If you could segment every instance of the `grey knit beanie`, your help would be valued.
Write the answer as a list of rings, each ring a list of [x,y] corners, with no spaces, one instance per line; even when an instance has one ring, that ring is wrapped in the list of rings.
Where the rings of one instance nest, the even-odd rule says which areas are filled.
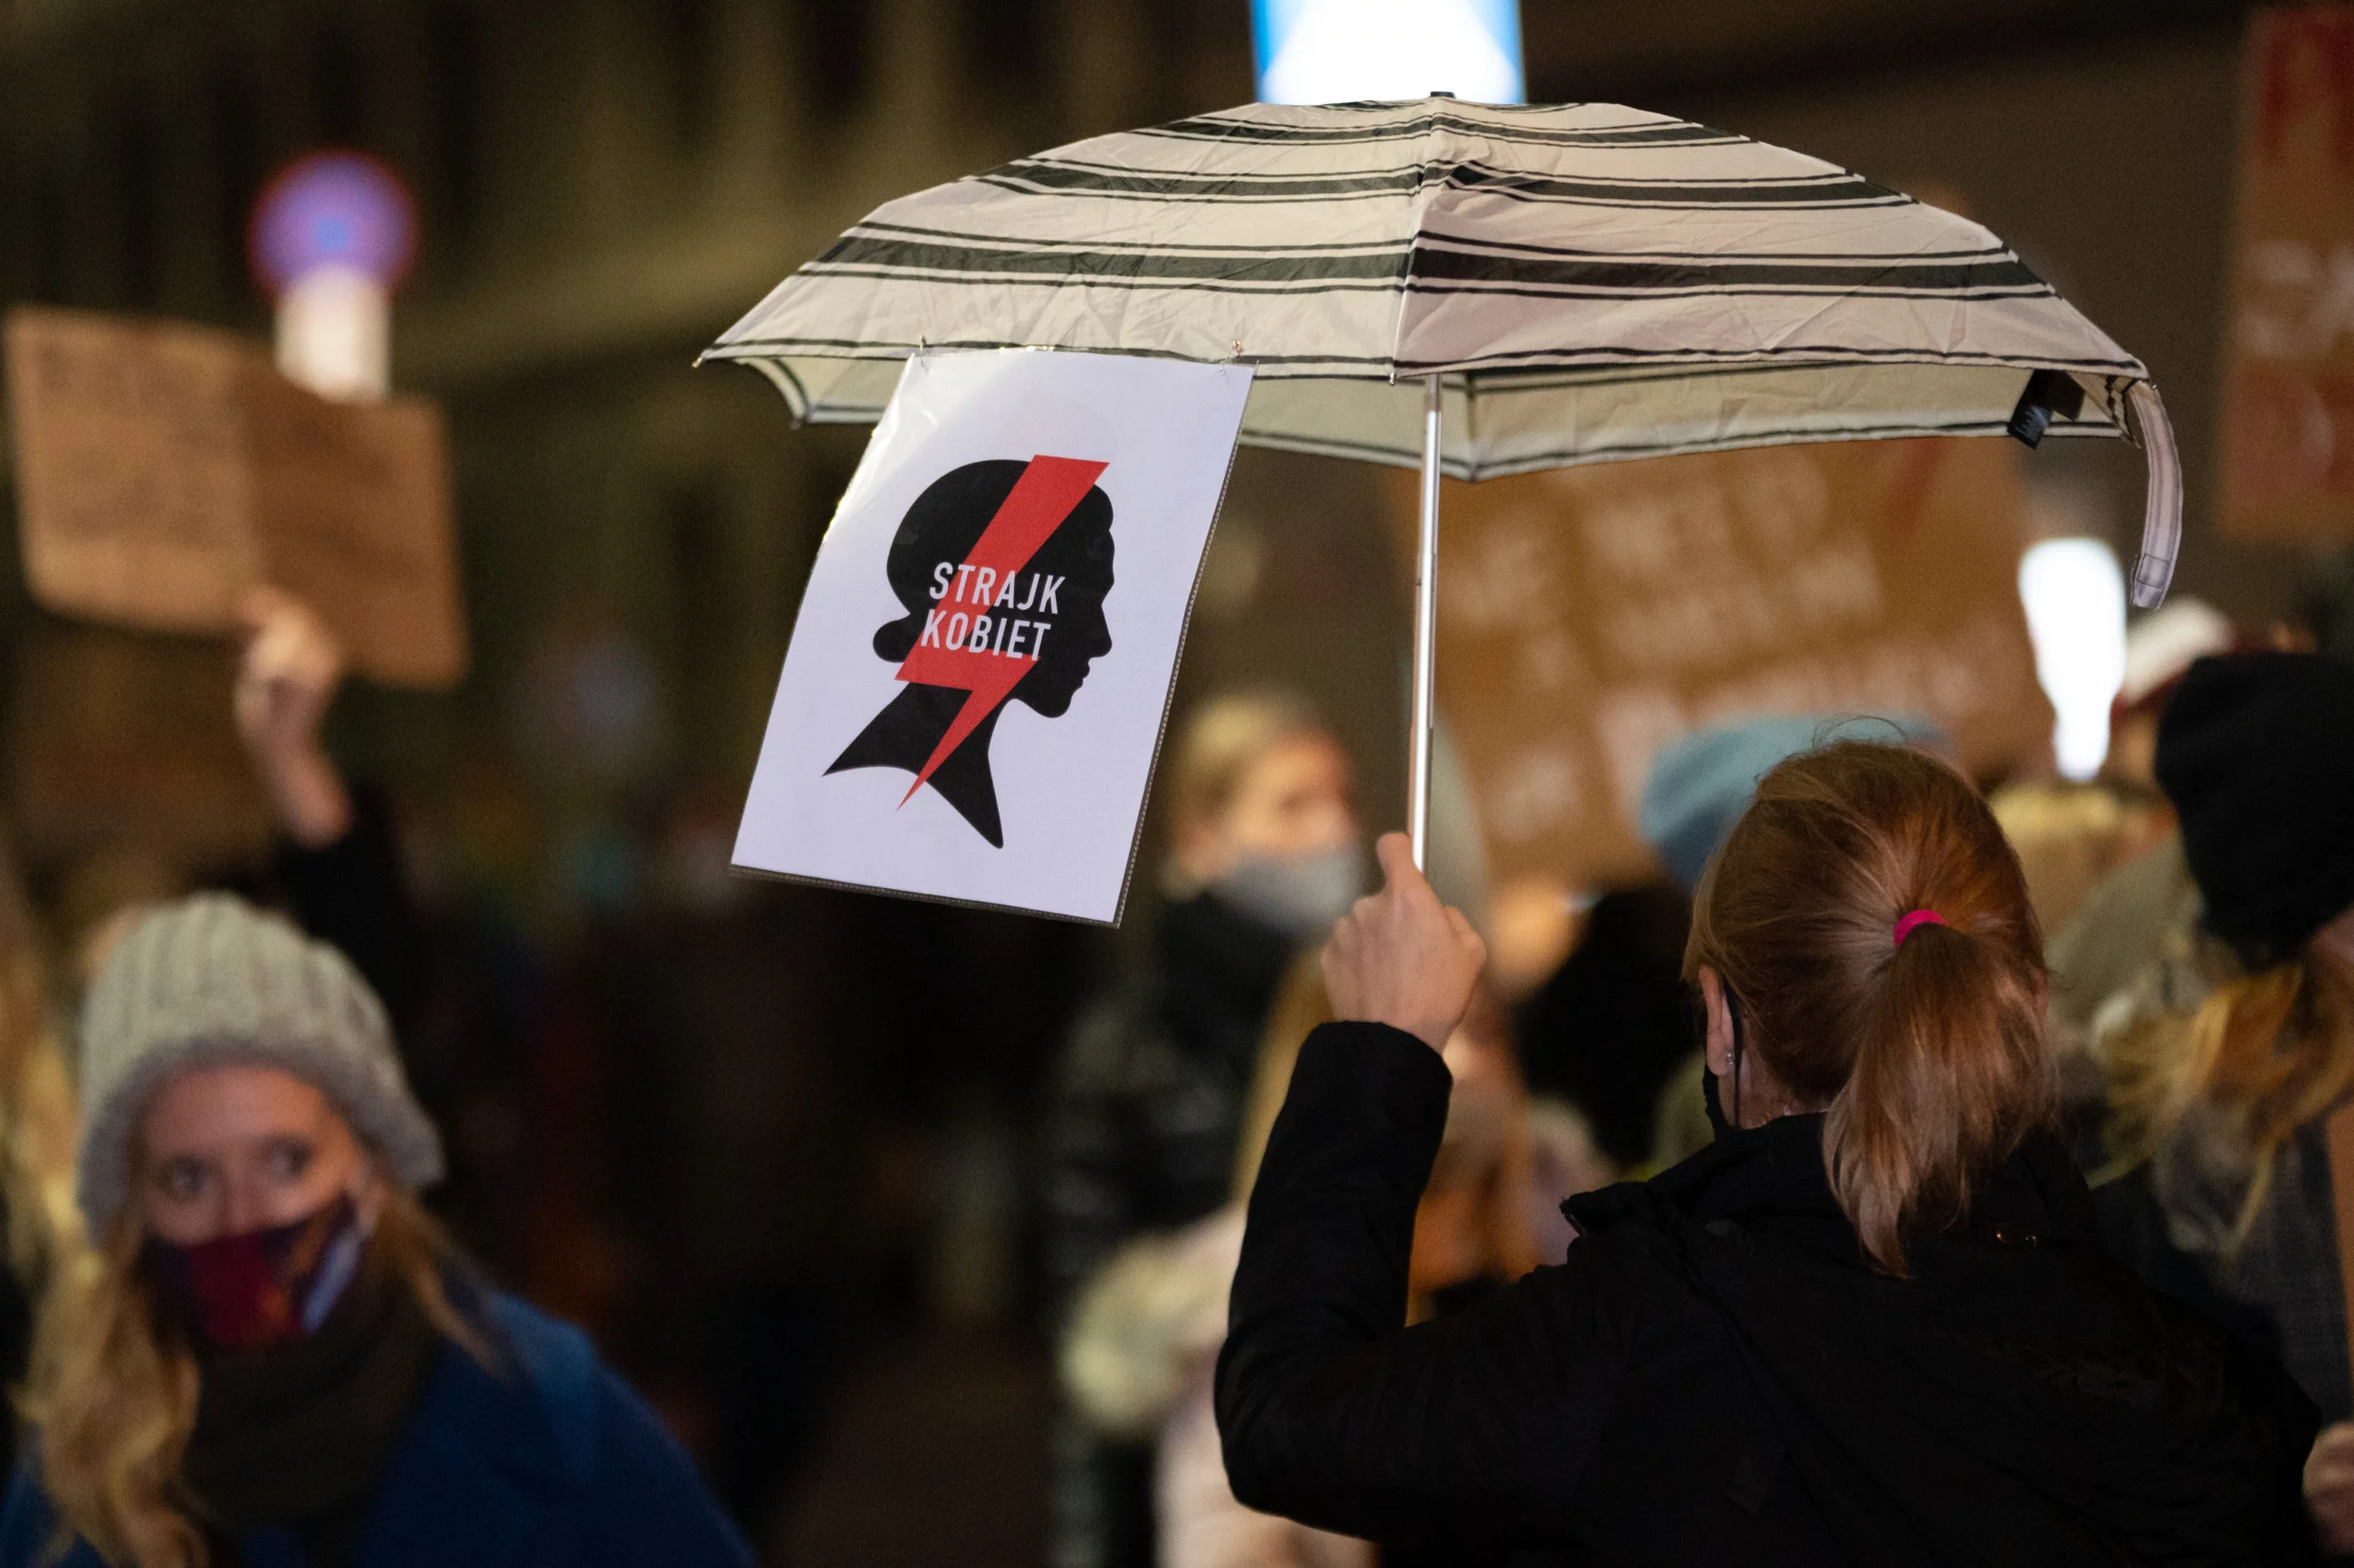
[[[172,1075],[189,1067],[236,1065],[272,1065],[301,1077],[323,1091],[398,1182],[414,1191],[443,1173],[440,1137],[405,1083],[381,1002],[342,953],[234,896],[209,893],[173,901],[139,920],[116,944],[84,1001],[80,1028],[82,1114],[76,1193],[90,1234],[101,1238],[131,1194],[136,1124],[152,1095]]]

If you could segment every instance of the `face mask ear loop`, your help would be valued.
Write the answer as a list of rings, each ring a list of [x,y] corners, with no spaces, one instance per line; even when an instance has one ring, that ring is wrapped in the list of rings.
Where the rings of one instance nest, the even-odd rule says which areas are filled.
[[[1734,994],[1727,986],[1722,991],[1729,1017],[1733,1035],[1730,1055],[1733,1103],[1732,1122],[1736,1130],[1744,1128],[1741,1112],[1742,1065],[1744,1050],[1744,1028],[1741,1010]]]

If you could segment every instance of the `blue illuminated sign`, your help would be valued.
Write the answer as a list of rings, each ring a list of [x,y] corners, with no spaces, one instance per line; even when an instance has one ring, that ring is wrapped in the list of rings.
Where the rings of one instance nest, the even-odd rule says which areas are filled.
[[[1519,103],[1525,101],[1518,0],[1251,0],[1261,101],[1303,103],[1408,100],[1445,91],[1475,102]]]

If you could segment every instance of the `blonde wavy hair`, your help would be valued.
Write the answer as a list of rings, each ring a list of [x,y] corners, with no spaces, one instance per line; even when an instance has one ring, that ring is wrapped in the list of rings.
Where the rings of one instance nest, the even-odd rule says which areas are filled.
[[[82,1247],[83,1231],[73,1196],[78,1118],[74,1089],[54,1026],[54,1000],[42,940],[7,844],[0,840],[0,1193],[5,1193],[7,1264],[29,1294],[37,1294],[54,1268]]]
[[[86,1245],[73,1192],[78,1108],[63,1055],[49,1023],[49,995],[46,969],[35,948],[0,940],[0,1191],[5,1193],[7,1264],[29,1293],[37,1294],[44,1280]]]
[[[41,1480],[65,1531],[84,1538],[109,1563],[141,1568],[206,1568],[209,1555],[198,1505],[181,1480],[181,1464],[196,1422],[200,1372],[187,1343],[160,1310],[139,1264],[144,1227],[134,1202],[117,1215],[100,1247],[86,1247],[53,1274],[36,1327],[31,1378],[21,1405],[38,1429]],[[388,1184],[364,1263],[376,1279],[398,1281],[442,1333],[488,1365],[493,1358],[480,1333],[453,1308],[443,1281],[455,1250],[440,1226],[408,1191]]]
[[[2214,984],[2195,1008],[2157,1009],[2134,1016],[2103,1044],[2112,1084],[2109,1144],[2115,1156],[2112,1175],[2131,1169],[2158,1154],[2195,1108],[2219,1109],[2252,1158],[2253,1176],[2230,1238],[2234,1246],[2244,1241],[2269,1193],[2278,1150],[2297,1129],[2354,1094],[2354,964],[2316,941],[2291,959],[2253,972],[2239,972],[2210,945],[2197,956]]]
[[[74,1196],[78,1112],[76,1096],[56,1030],[50,968],[44,957],[43,944],[7,847],[0,842],[0,1197],[5,1197],[5,1265],[28,1298],[37,1299],[90,1251]]]

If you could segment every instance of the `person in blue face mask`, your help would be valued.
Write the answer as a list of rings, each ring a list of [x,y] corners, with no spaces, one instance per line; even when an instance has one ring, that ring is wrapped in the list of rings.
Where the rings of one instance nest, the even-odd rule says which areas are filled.
[[[1044,1257],[1054,1331],[1093,1273],[1136,1234],[1186,1227],[1226,1204],[1245,1107],[1269,1008],[1294,955],[1321,941],[1364,888],[1367,869],[1347,752],[1305,705],[1282,694],[1241,692],[1206,700],[1178,732],[1158,789],[1169,806],[1171,844],[1149,957],[1081,1018],[1057,1067],[1047,1124]],[[1059,1568],[1134,1568],[1152,1561],[1152,1452],[1092,1433],[1069,1411],[1054,1430],[1049,1560]]]
[[[80,1022],[82,1119],[76,1186],[91,1247],[44,1306],[27,1401],[36,1436],[0,1513],[0,1566],[137,1564],[139,1568],[391,1568],[395,1564],[745,1564],[751,1556],[674,1444],[578,1332],[489,1287],[462,1263],[414,1195],[440,1174],[440,1141],[402,1078],[382,1006],[343,955],[233,897],[207,894],[159,906],[123,934],[90,988]]]

